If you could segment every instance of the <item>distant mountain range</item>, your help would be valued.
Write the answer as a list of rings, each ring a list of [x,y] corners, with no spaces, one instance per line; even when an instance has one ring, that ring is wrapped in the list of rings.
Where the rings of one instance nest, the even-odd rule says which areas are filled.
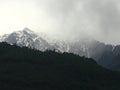
[[[48,36],[44,34],[36,33],[27,28],[25,28],[25,29],[21,31],[17,31],[12,33],[1,36],[0,39],[1,42],[6,42],[12,45],[12,44],[16,44],[21,47],[24,46],[34,49],[41,50],[39,51],[53,50],[57,52],[61,52],[61,53],[65,52],[72,53],[82,56],[87,56],[85,57],[93,58],[96,62],[104,67],[115,70],[120,70],[120,45],[115,46],[111,45],[107,45],[98,41],[97,41],[93,39],[87,38],[83,40],[77,40],[70,42],[66,42],[61,40],[53,39],[53,38]]]

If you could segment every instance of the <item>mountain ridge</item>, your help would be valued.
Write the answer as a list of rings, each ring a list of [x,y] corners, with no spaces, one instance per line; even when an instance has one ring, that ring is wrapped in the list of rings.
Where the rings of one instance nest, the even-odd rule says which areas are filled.
[[[18,89],[25,90],[39,90],[37,89],[46,90],[119,90],[120,88],[119,81],[120,83],[120,73],[118,72],[109,70],[104,68],[97,64],[94,60],[89,58],[81,57],[79,55],[75,55],[71,53],[59,53],[52,51],[48,51],[42,52],[38,50],[31,49],[27,47],[19,47],[16,45],[11,45],[4,42],[0,44],[0,89],[10,89],[14,90]]]
[[[120,66],[119,68],[120,63],[115,62],[120,60],[118,58],[118,57],[120,53],[120,45],[114,46],[109,44],[105,44],[100,42],[93,39],[87,38],[83,40],[78,40],[71,42],[67,42],[60,40],[54,39],[44,34],[39,34],[34,32],[28,28],[26,28],[21,31],[13,32],[13,33],[1,36],[0,42],[1,41],[6,42],[12,44],[16,44],[21,47],[24,46],[35,49],[42,51],[51,50],[55,50],[53,51],[64,53],[64,52],[73,53],[78,55],[87,57],[92,58],[99,64],[102,66],[107,68],[116,70],[117,69],[113,69],[117,66],[120,71]]]

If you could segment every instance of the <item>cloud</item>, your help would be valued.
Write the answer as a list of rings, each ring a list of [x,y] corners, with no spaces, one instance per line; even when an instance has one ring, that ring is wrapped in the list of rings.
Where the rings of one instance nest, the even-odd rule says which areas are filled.
[[[120,32],[120,6],[120,1],[118,0],[50,0],[50,3],[49,1],[46,9],[48,13],[49,11],[49,16],[50,14],[52,19],[53,18],[57,23],[57,30],[61,31],[59,32],[64,32],[64,34],[69,36],[71,37],[72,35],[76,37],[88,35],[95,38],[95,39],[100,40],[103,42],[110,43],[111,43],[115,44],[120,42],[119,38],[120,38],[119,34]]]
[[[8,27],[8,26],[11,27],[11,31],[13,28],[14,30],[20,27],[23,28],[25,28],[23,26],[29,27],[32,29],[37,31],[55,34],[60,34],[60,37],[64,39],[66,38],[69,39],[78,37],[80,38],[86,36],[90,36],[94,38],[103,42],[115,44],[118,44],[120,40],[119,41],[120,35],[119,37],[120,29],[120,17],[119,19],[120,13],[120,1],[118,0],[10,0],[12,1],[6,0],[1,0],[0,3],[0,14],[2,15],[0,23],[1,25],[0,30],[2,27],[6,27],[9,29],[6,29],[6,30],[10,29]],[[6,7],[2,8],[1,8],[1,5]],[[2,24],[5,23],[4,25]],[[6,18],[7,16],[7,20]]]
[[[93,1],[88,4],[88,9],[93,17],[92,19],[96,19],[96,22],[98,25],[99,26],[97,30],[101,31],[100,32],[98,36],[100,37],[98,38],[105,42],[110,43],[120,43],[119,37],[120,31],[120,11],[119,4],[120,6],[120,1],[116,0],[99,0],[101,1],[95,0],[91,0]],[[97,18],[94,18],[95,17]]]
[[[43,5],[44,8],[50,17],[51,18],[55,21],[55,25],[57,26],[56,29],[58,32],[64,32],[63,34],[67,35],[71,37],[72,36],[84,36],[84,34],[88,34],[93,33],[90,31],[93,31],[93,27],[92,29],[94,23],[91,23],[91,21],[90,17],[87,13],[85,9],[85,5],[84,7],[85,2],[82,0],[52,0],[49,2],[47,2],[47,5],[45,1],[45,5]],[[71,35],[72,34],[74,35]]]

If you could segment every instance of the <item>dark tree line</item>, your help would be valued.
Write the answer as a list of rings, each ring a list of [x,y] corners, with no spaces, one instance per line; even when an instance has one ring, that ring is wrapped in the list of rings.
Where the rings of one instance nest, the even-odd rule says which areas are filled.
[[[120,73],[118,72],[114,72],[103,68],[96,64],[96,62],[91,59],[86,58],[84,57],[80,57],[76,55],[65,53],[57,53],[53,51],[50,51],[42,52],[24,47],[19,47],[15,45],[10,45],[4,42],[5,43],[0,43],[0,87],[1,89],[5,89],[18,90],[18,89],[23,90],[120,90]]]

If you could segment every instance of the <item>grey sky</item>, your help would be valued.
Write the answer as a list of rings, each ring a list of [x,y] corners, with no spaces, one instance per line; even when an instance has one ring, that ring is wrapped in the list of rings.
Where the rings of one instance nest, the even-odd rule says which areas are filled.
[[[118,0],[0,0],[0,16],[1,14],[0,21],[0,34],[8,33],[13,31],[15,30],[19,30],[25,27],[27,27],[38,32],[43,32],[53,34],[59,34],[60,37],[68,38],[79,37],[90,36],[94,38],[103,42],[109,43],[116,44],[120,43],[120,1]]]

